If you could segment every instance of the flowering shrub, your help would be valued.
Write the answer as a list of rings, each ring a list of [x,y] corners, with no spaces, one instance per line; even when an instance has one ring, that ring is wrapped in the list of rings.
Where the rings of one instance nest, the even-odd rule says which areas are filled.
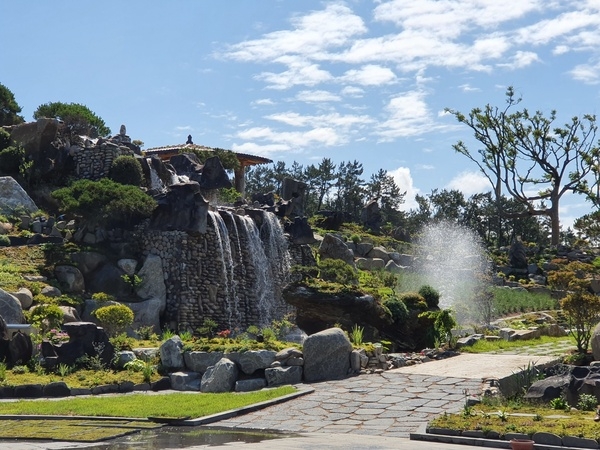
[[[47,333],[46,337],[50,343],[57,345],[64,343],[69,341],[69,337],[67,333],[63,331],[53,328]]]
[[[231,330],[227,329],[216,333],[217,335],[218,336],[224,338],[228,338],[230,335],[231,334]]]

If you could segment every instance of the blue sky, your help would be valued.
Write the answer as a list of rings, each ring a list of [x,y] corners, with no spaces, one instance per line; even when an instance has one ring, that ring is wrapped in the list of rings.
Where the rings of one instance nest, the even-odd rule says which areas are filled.
[[[317,1],[249,0],[203,1],[192,0],[66,1],[3,0],[0,4],[0,82],[12,90],[28,121],[39,104],[54,101],[83,103],[104,119],[115,135],[124,123],[131,138],[143,140],[146,148],[184,143],[188,134],[199,144],[269,157],[289,163],[316,164],[325,156],[337,163],[357,159],[363,163],[366,177],[381,168],[393,175],[401,189],[407,191],[405,210],[413,206],[414,193],[428,194],[433,189],[458,188],[467,195],[490,190],[474,164],[451,148],[460,138],[478,149],[468,130],[442,111],[447,107],[464,112],[487,103],[503,106],[505,88],[511,84],[523,99],[522,106],[548,113],[555,108],[561,125],[574,115],[597,114],[600,89],[600,5],[598,1],[506,0],[461,0]],[[563,224],[568,225],[592,208],[581,197],[567,196],[560,211]]]

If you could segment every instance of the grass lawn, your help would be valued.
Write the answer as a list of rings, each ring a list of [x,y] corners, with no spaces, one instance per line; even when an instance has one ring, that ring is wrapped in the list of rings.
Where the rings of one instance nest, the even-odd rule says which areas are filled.
[[[80,397],[71,397],[55,400],[21,400],[13,402],[0,402],[0,414],[7,415],[56,415],[79,416],[138,417],[138,418],[153,417],[176,418],[187,417],[198,418],[254,404],[273,399],[296,392],[295,388],[291,386],[285,386],[272,389],[265,389],[248,393],[221,393],[217,394],[201,393],[140,394],[132,394],[116,396]]]
[[[566,356],[565,347],[569,347],[576,348],[575,339],[571,336],[556,337],[542,336],[538,339],[509,341],[501,339],[488,341],[484,339],[477,341],[474,345],[463,347],[459,351],[466,353],[494,353],[507,350],[513,350],[524,349],[543,345],[549,347],[556,347],[558,352]]]

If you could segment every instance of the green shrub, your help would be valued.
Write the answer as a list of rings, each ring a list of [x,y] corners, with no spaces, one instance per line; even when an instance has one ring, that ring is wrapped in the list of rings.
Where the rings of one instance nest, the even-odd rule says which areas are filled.
[[[350,265],[343,261],[338,259],[326,259],[320,261],[318,265],[320,278],[326,281],[336,282],[345,286],[358,283],[358,274]]]
[[[436,289],[429,285],[424,285],[419,289],[418,293],[424,298],[426,303],[429,308],[435,308],[439,306],[440,293]]]
[[[102,292],[98,292],[93,294],[92,295],[92,300],[93,300],[100,304],[105,303],[112,301],[116,301],[116,298],[112,295]]]
[[[55,328],[59,328],[64,319],[63,312],[57,304],[41,304],[32,308],[26,313],[26,317],[29,323],[35,326],[44,334],[49,330]]]
[[[122,304],[114,305],[100,307],[92,313],[104,328],[109,336],[115,336],[124,330],[128,326],[132,324],[134,319],[134,313],[130,308]]]
[[[118,183],[125,185],[142,186],[144,183],[144,176],[142,167],[139,161],[135,157],[122,155],[116,158],[111,165],[109,173],[109,178]]]
[[[10,174],[14,174],[19,173],[20,167],[24,160],[24,152],[22,148],[15,146],[10,146],[0,151],[0,170],[4,173]]]
[[[383,305],[388,308],[392,315],[393,321],[399,324],[405,323],[408,318],[409,314],[408,308],[405,303],[399,298],[394,296],[383,301]]]
[[[361,239],[360,235],[356,234],[354,234],[350,236],[350,240],[355,244],[359,244],[361,241]]]
[[[598,401],[595,395],[589,394],[580,394],[577,404],[577,409],[584,411],[594,411],[598,405]]]
[[[116,351],[131,351],[134,347],[136,343],[135,339],[129,336],[125,333],[120,333],[110,338],[110,341]]]
[[[400,295],[400,299],[405,303],[406,307],[410,310],[427,310],[427,304],[423,296],[416,292],[406,292],[401,294]]]
[[[54,191],[52,195],[59,203],[60,209],[67,214],[71,214],[81,217],[85,222],[106,227],[117,226],[131,226],[150,216],[156,205],[155,200],[137,187],[129,185],[123,185],[105,178],[98,181],[82,180],[75,181],[71,186]]]
[[[0,247],[7,247],[11,245],[11,242],[8,236],[4,235],[0,235]]]

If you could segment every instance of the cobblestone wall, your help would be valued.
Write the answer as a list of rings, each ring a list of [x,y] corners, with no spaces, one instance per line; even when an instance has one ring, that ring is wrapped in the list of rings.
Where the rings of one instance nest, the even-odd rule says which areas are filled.
[[[76,174],[79,179],[87,179],[95,181],[108,176],[111,165],[116,158],[123,155],[133,156],[134,152],[129,148],[125,146],[120,146],[112,142],[104,141],[98,145],[87,147],[78,147],[74,150],[75,170]]]

